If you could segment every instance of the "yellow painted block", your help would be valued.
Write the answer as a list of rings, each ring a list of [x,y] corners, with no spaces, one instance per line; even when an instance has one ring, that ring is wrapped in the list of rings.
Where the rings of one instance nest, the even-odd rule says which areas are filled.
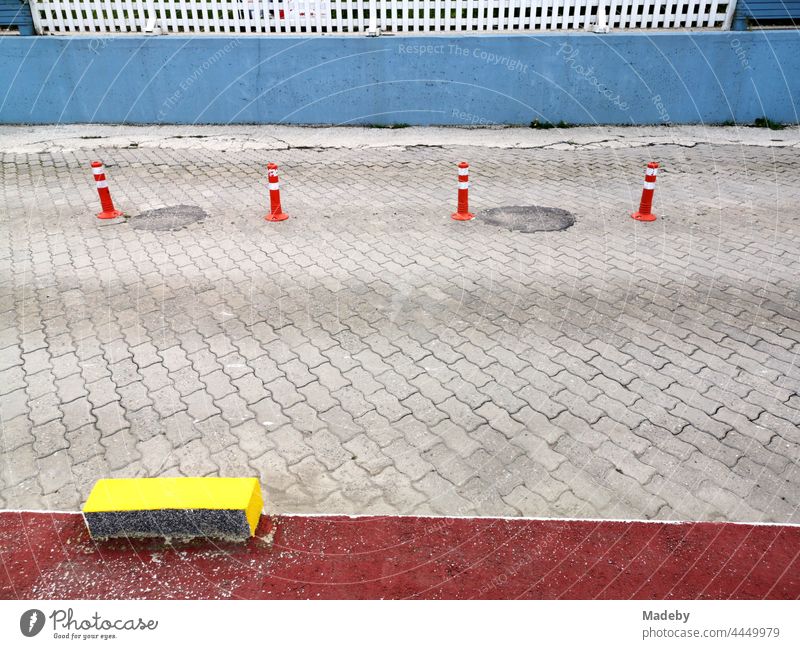
[[[84,513],[101,513],[105,512],[171,510],[244,510],[253,536],[264,504],[257,478],[227,478],[203,477],[199,478],[153,478],[101,479],[94,486],[83,508]]]

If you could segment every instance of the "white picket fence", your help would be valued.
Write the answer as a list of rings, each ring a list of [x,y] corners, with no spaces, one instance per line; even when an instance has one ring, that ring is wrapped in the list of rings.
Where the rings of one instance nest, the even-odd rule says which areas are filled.
[[[672,29],[727,28],[737,0],[544,0],[30,0],[36,31],[41,34],[100,33],[184,33],[359,34],[377,25],[381,32],[402,33],[436,32],[440,33],[587,30],[606,23],[611,30],[634,29]]]

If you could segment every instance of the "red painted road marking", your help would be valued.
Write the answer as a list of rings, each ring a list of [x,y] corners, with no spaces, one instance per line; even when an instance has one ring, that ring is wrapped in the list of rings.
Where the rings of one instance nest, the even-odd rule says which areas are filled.
[[[279,517],[274,527],[265,516],[255,538],[244,544],[197,542],[166,546],[162,541],[117,541],[95,544],[89,538],[80,514],[0,512],[0,598],[312,598],[527,598],[692,599],[696,598],[781,599],[800,597],[800,527],[699,523],[680,524],[474,518],[464,519],[400,517]]]

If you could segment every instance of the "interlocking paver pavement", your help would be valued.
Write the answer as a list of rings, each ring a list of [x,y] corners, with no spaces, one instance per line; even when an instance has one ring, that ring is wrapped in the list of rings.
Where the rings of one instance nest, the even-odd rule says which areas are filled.
[[[448,131],[414,136],[355,130],[353,144],[317,131],[194,129],[73,128],[67,141],[47,127],[1,131],[3,207],[0,225],[0,507],[76,509],[101,476],[259,475],[273,512],[519,515],[800,522],[800,369],[800,293],[800,164],[793,130],[748,145],[725,142],[741,133],[728,130],[714,142],[660,128],[649,147],[642,132],[571,130],[546,146],[525,146],[527,131],[471,131],[455,131],[452,147],[430,142]],[[472,209],[531,204],[568,208],[578,221],[570,230],[526,235],[448,218],[455,199],[455,162],[471,161]],[[97,201],[88,161],[104,159],[116,203],[130,215],[166,205],[198,205],[208,218],[176,232],[155,232],[96,221]],[[645,161],[661,161],[653,224],[639,224],[627,217],[638,201]],[[287,222],[266,224],[265,163],[279,161]]]

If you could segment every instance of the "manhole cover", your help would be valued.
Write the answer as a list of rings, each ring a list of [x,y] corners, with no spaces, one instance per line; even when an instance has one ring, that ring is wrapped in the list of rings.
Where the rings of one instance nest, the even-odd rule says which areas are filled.
[[[563,230],[575,224],[574,216],[565,210],[557,208],[536,206],[511,206],[490,209],[482,212],[478,215],[480,221],[487,224],[506,228],[513,231],[528,233]]]
[[[200,207],[189,205],[177,205],[145,211],[131,218],[129,222],[133,228],[157,231],[179,230],[193,223],[204,220],[207,215]]]

